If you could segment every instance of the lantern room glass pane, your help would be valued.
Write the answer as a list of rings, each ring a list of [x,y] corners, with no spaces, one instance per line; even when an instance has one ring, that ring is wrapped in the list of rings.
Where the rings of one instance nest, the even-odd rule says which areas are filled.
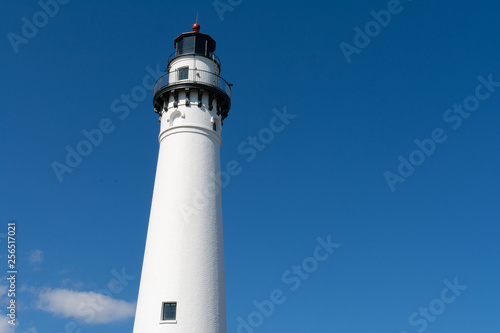
[[[188,36],[190,37],[185,37],[181,40],[178,43],[178,54],[192,53],[194,52],[195,42],[195,36]]]
[[[206,55],[206,39],[200,36],[197,36],[196,41],[195,53],[197,54],[201,54]]]

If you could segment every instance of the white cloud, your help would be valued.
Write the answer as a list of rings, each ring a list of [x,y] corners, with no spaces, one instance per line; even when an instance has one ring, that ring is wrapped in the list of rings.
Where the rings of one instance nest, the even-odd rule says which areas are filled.
[[[4,315],[2,310],[2,314],[0,321],[0,332],[3,333],[14,333],[15,331],[16,326],[12,325],[8,323],[9,317],[8,317]],[[8,286],[3,284],[0,284],[0,305],[4,310],[6,306],[7,306],[9,301],[7,296]]]
[[[61,287],[67,289],[81,289],[84,287],[84,283],[80,281],[74,279],[66,278],[67,279],[62,279],[60,283]]]
[[[3,297],[7,295],[8,286],[6,285],[0,284],[0,299],[2,302],[3,304]]]
[[[19,332],[19,323],[16,324],[18,325],[12,325],[7,322],[7,320],[3,320],[3,317],[1,321],[0,319],[0,332],[3,333],[16,333],[16,328],[18,328],[17,332],[20,333],[38,333],[37,329],[35,327],[31,327],[24,331]]]
[[[103,294],[92,292],[82,292],[65,289],[48,289],[39,294],[38,308],[56,315],[62,316],[66,318],[72,318],[80,322],[91,324],[98,324],[107,323],[125,320],[134,316],[135,312],[135,303],[131,303],[121,300],[117,300]]]
[[[31,253],[29,257],[29,263],[32,265],[41,265],[43,262],[43,253],[41,250],[37,249],[32,252]]]
[[[8,318],[9,317],[2,318],[4,317],[3,315],[0,321],[0,332],[5,333],[14,333],[15,331],[16,326],[9,324],[7,320]]]

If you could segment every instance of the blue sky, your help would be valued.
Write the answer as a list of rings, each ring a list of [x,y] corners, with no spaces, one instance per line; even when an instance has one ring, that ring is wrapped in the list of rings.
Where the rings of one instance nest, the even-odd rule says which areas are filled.
[[[231,111],[223,126],[222,166],[235,159],[243,169],[223,189],[223,201],[228,332],[335,332],[350,333],[373,332],[498,332],[500,230],[498,129],[500,104],[499,5],[496,1],[435,2],[422,0],[380,1],[219,1],[190,1],[61,1],[57,8],[48,6],[53,15],[39,14],[43,7],[35,1],[0,3],[2,27],[1,139],[0,276],[6,276],[7,253],[5,236],[8,221],[16,220],[17,270],[16,293],[18,326],[14,329],[6,323],[7,283],[0,283],[1,333],[128,332],[132,330],[157,159],[159,122],[153,110],[151,84],[165,66],[176,36],[190,30],[198,11],[201,30],[217,40],[217,54],[222,62],[222,76],[233,85]],[[107,129],[99,143],[58,177],[53,168],[54,162],[65,164],[67,149],[76,149],[88,132],[100,127]],[[272,118],[288,113],[282,130],[267,138]],[[264,138],[252,157],[238,149],[258,137]],[[36,31],[22,27],[37,21]],[[133,93],[135,97],[128,104],[121,99]],[[112,105],[126,107],[116,113]]]

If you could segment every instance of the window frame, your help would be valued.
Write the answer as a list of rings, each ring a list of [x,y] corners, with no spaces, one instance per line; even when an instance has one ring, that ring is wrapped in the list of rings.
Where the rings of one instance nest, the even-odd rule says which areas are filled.
[[[177,323],[177,302],[173,301],[168,301],[166,302],[162,302],[160,318],[160,323]],[[165,319],[165,313],[172,314],[172,311],[164,311],[167,309],[166,305],[170,305],[170,309],[174,304],[173,318],[171,318]]]
[[[185,66],[177,68],[177,79],[178,81],[187,80],[189,79],[189,66]],[[181,72],[185,72],[184,71],[186,72],[186,78],[181,78]]]

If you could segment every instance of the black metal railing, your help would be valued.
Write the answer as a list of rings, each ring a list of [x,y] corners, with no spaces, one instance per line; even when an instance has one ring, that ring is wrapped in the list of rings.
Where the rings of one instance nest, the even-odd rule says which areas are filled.
[[[208,71],[196,69],[179,69],[165,74],[158,79],[155,84],[154,89],[154,94],[165,87],[170,86],[187,83],[199,83],[211,86],[216,88],[226,94],[230,99],[231,95],[231,90],[230,86],[223,78],[216,74]]]
[[[183,49],[182,52],[178,50],[173,52],[168,58],[167,65],[168,63],[167,67],[169,66],[171,61],[178,56],[185,55],[199,55],[212,59],[220,68],[221,64],[220,59],[214,54],[216,53],[206,51],[202,52],[196,52],[195,48],[189,49]]]

